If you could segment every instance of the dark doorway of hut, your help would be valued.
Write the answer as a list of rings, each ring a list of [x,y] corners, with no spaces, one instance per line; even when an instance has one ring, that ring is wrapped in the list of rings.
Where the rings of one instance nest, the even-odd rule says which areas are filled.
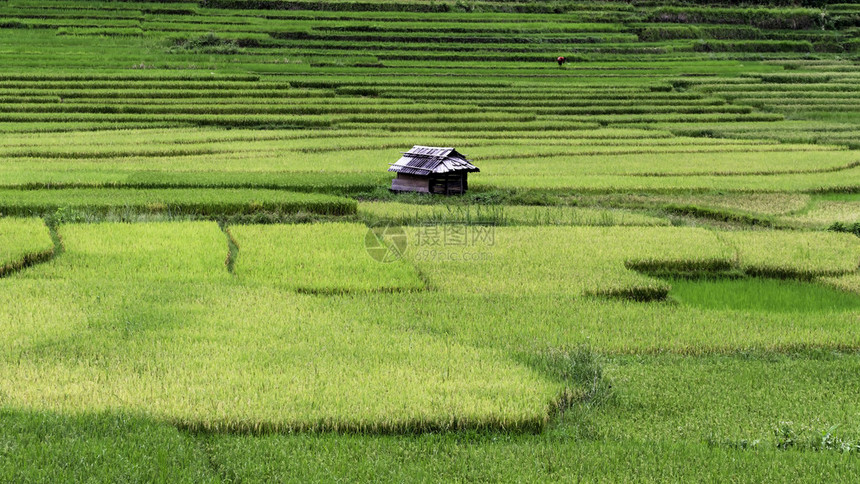
[[[397,174],[393,180],[390,190],[394,192],[414,192],[447,195],[457,195],[464,194],[468,188],[468,173],[481,171],[454,148],[446,147],[430,147],[417,145],[403,154],[401,158],[390,166],[389,171]]]

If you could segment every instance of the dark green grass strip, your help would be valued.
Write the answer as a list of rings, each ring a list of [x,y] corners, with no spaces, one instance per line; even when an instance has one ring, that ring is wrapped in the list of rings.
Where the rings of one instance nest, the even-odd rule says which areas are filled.
[[[239,247],[235,239],[230,231],[226,222],[220,220],[219,226],[225,235],[228,247],[228,254],[225,263],[228,272],[235,275],[235,264],[239,254]]]
[[[111,188],[99,189],[83,189],[31,190],[0,190],[0,212],[9,215],[59,216],[61,221],[73,212],[100,215],[112,213],[187,215],[205,216],[246,215],[264,212],[284,214],[307,213],[323,215],[354,215],[357,210],[357,202],[346,198],[312,193],[300,193],[276,190],[246,189],[172,189],[128,190]]]
[[[777,227],[778,225],[775,219],[771,217],[759,215],[754,215],[739,211],[728,209],[724,209],[686,204],[665,204],[660,207],[662,210],[675,215],[696,217],[723,222],[744,224],[745,225],[767,227]]]
[[[225,197],[230,193],[229,189],[243,189],[248,192],[256,190],[263,192],[286,190],[290,192],[314,192],[335,195],[356,194],[390,186],[392,175],[386,172],[375,173],[301,172],[276,173],[256,172],[236,173],[214,172],[177,172],[169,173],[153,171],[131,173],[122,181],[64,182],[39,182],[5,185],[11,189],[113,189],[130,188],[155,190],[160,189],[220,189]],[[7,190],[0,190],[1,200],[6,197]]]
[[[53,249],[28,254],[17,260],[7,262],[0,266],[0,279],[13,273],[36,264],[50,260],[55,254],[57,250],[56,248],[51,248]]]

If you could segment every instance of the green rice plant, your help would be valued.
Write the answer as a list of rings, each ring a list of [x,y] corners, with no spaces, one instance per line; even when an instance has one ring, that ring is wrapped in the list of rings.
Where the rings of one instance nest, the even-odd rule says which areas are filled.
[[[229,230],[235,238],[239,251],[235,272],[241,281],[285,288],[307,293],[342,293],[372,291],[403,291],[424,289],[424,285],[414,267],[402,259],[400,240],[406,235],[384,224],[376,230],[369,230],[364,224],[322,223],[309,225],[245,226],[232,226]]]
[[[263,141],[304,140],[315,140],[327,138],[345,138],[390,136],[390,133],[365,131],[336,131],[266,130],[235,129],[227,131],[214,128],[199,128],[165,129],[156,126],[152,128],[137,128],[123,131],[121,137],[109,130],[102,132],[84,132],[61,134],[40,135],[36,133],[4,137],[3,148],[39,147],[45,148],[59,142],[67,149],[76,146],[138,146],[144,141],[148,141],[155,145],[167,145],[171,144],[184,145],[204,143],[219,143],[237,141],[259,142]],[[55,150],[62,151],[61,147],[53,146]],[[664,137],[672,136],[667,133]]]
[[[648,14],[648,20],[660,22],[735,24],[747,24],[766,29],[814,29],[822,27],[827,18],[820,10],[809,8],[749,8],[702,6],[657,7]]]
[[[531,276],[518,266],[509,264],[508,271],[488,272],[485,280],[473,275],[469,281],[479,285],[481,291],[458,291],[442,279],[437,291],[412,292],[403,294],[372,294],[363,298],[361,306],[353,303],[354,299],[329,301],[332,307],[355,320],[407,331],[448,335],[466,343],[504,349],[512,353],[538,352],[551,348],[570,348],[586,344],[599,353],[620,354],[648,354],[673,353],[689,355],[724,354],[744,349],[783,353],[805,348],[852,351],[860,344],[856,311],[828,310],[786,312],[756,311],[728,307],[720,308],[677,304],[669,299],[647,302],[629,300],[634,295],[659,296],[654,290],[613,294],[625,297],[577,297],[569,294],[572,289],[549,284],[540,291],[530,291],[534,286]],[[583,267],[577,276],[596,289],[598,279],[607,282],[608,274]],[[489,265],[475,263],[476,256],[461,257],[460,271],[488,269]],[[502,293],[504,278],[513,279],[509,274],[518,274],[512,286],[518,281],[523,291],[510,290]],[[655,279],[654,286],[671,292],[671,283],[665,279]],[[421,319],[403,317],[404,311],[408,314],[421,313]],[[627,287],[647,287],[641,279],[638,286],[632,286],[632,280]],[[696,270],[691,275],[708,275],[703,270]],[[567,284],[579,282],[573,277],[568,277]],[[437,257],[434,264],[441,265],[444,259]],[[679,271],[670,269],[669,274],[677,276]]]
[[[818,199],[813,201],[807,209],[781,218],[786,221],[816,228],[826,228],[830,227],[835,223],[844,224],[847,228],[860,220],[860,201],[854,201],[848,200],[844,201],[834,200]]]
[[[319,192],[335,194],[339,200],[341,195],[352,193],[363,193],[390,184],[390,176],[385,173],[343,173],[322,171],[312,172],[301,171],[273,172],[262,171],[245,173],[238,178],[236,172],[213,172],[204,170],[192,172],[136,172],[116,180],[107,179],[105,183],[110,186],[140,187],[211,188],[251,188],[264,187],[269,190],[275,189],[308,192]],[[347,205],[336,205],[344,208],[340,210],[333,210],[334,214],[353,214],[355,205],[353,200],[347,200]],[[85,183],[75,178],[71,184]],[[53,186],[57,182],[48,182]]]
[[[287,192],[280,190],[196,189],[187,190],[178,189],[131,190],[112,188],[82,189],[62,189],[42,191],[0,190],[0,211],[11,214],[51,215],[60,210],[74,211],[80,214],[139,213],[164,213],[174,215],[216,216],[221,215],[246,215],[263,212],[286,214],[293,213],[305,213],[327,215],[347,215],[356,213],[356,202],[344,198],[320,194]]]
[[[1,217],[0,222],[0,277],[3,277],[15,271],[38,262],[46,260],[54,255],[55,247],[48,229],[43,220],[34,218],[19,218]]]
[[[850,234],[828,232],[754,231],[738,231],[722,233],[720,237],[737,249],[738,266],[747,273],[774,277],[797,278],[812,278],[825,275],[838,275],[856,271],[860,262],[860,240]]]
[[[254,104],[212,103],[202,106],[193,102],[174,102],[158,104],[151,103],[116,103],[108,105],[76,102],[72,103],[52,103],[43,104],[29,103],[22,105],[0,105],[0,111],[13,111],[21,113],[58,113],[139,114],[203,114],[214,115],[253,114],[282,114],[303,115],[326,114],[401,114],[407,112],[426,114],[432,113],[470,114],[478,111],[478,106],[461,105],[437,106],[413,104],[409,106],[393,105],[381,105],[381,103],[364,103],[318,104],[314,105],[294,103],[277,106],[272,103],[262,106],[258,106]]]
[[[553,207],[502,205],[495,206],[473,205],[420,205],[395,202],[360,202],[358,208],[358,216],[370,223],[384,222],[403,225],[419,225],[429,223],[450,223],[510,225],[626,225],[632,226],[669,225],[668,220],[630,211],[581,207]]]
[[[0,463],[0,475],[5,480],[22,482],[99,481],[131,480],[152,481],[163,479],[181,483],[216,482],[203,454],[192,437],[183,434],[174,427],[135,416],[120,414],[95,414],[63,415],[46,412],[35,412],[2,408],[0,412],[0,440],[5,458]]]
[[[641,102],[635,103],[631,102],[621,106],[596,106],[592,105],[585,107],[556,107],[532,109],[537,115],[581,115],[585,114],[592,115],[637,114],[663,114],[668,113],[687,114],[734,113],[752,113],[752,108],[745,106],[719,105],[715,106],[709,105],[687,105],[680,103],[664,106],[657,106]]]
[[[84,77],[74,76],[67,78],[60,76],[53,76],[45,79],[39,76],[21,78],[17,77],[6,79],[3,85],[5,89],[17,89],[47,92],[57,90],[95,91],[102,90],[122,90],[169,89],[236,90],[249,91],[288,90],[293,86],[289,83],[283,81],[271,82],[260,82],[259,78],[252,77],[220,77],[202,78],[171,75],[163,77],[156,75],[150,75],[126,76],[100,76]]]
[[[640,300],[663,299],[669,290],[668,284],[636,271],[706,271],[727,269],[731,263],[731,252],[712,235],[705,230],[661,227],[621,228],[617,227],[498,227],[433,224],[413,228],[409,233],[409,257],[426,277],[431,288],[444,292],[500,295],[528,294],[559,295],[575,298],[591,295],[615,296]]]
[[[664,193],[679,193],[702,192],[717,190],[724,192],[760,192],[764,193],[785,192],[852,192],[860,176],[860,170],[856,167],[845,167],[827,172],[756,174],[733,174],[692,176],[687,174],[656,176],[594,175],[557,175],[553,177],[512,174],[508,176],[470,180],[470,187],[481,187],[531,189],[548,189],[604,193],[616,191]]]
[[[332,479],[357,473],[371,478],[381,472],[395,473],[399,481],[427,473],[455,478],[465,474],[475,478],[522,480],[552,479],[558,473],[584,475],[595,480],[679,477],[695,480],[704,474],[716,478],[733,473],[740,465],[746,474],[773,477],[806,474],[802,467],[792,467],[796,459],[835,476],[851,476],[856,466],[853,445],[858,437],[850,415],[857,405],[849,398],[856,385],[850,377],[857,366],[857,355],[837,352],[789,356],[767,353],[732,354],[696,358],[673,356],[636,356],[609,358],[603,372],[612,378],[615,397],[607,405],[569,413],[557,427],[539,436],[457,435],[391,436],[368,438],[349,436],[267,436],[262,438],[222,435],[209,439],[206,444],[220,462],[250,480],[275,480],[300,473],[302,479]],[[773,429],[789,426],[797,444],[793,449],[781,448]],[[829,432],[849,445],[845,449],[821,447],[820,440]],[[548,459],[552,464],[535,466],[528,463]],[[690,470],[689,460],[707,463]],[[369,456],[383,456],[382,461],[365,458]],[[653,463],[654,455],[661,457],[658,465]],[[580,468],[583,459],[591,464]]]
[[[133,114],[95,113],[0,113],[0,123],[13,122],[48,122],[59,123],[98,122],[127,123],[172,122],[176,124],[207,126],[252,127],[264,127],[268,126],[284,128],[293,127],[323,127],[332,125],[332,119],[327,117],[309,115],[292,117],[273,115],[256,115],[252,116],[236,115],[180,114]],[[516,116],[506,115],[510,118]]]
[[[330,299],[292,293],[261,284],[245,285],[229,274],[222,264],[228,247],[224,236],[214,223],[64,225],[59,228],[67,250],[52,262],[0,281],[4,325],[1,392],[6,406],[66,414],[114,410],[147,416],[193,430],[411,432],[468,428],[496,428],[512,430],[539,430],[547,424],[550,408],[564,386],[517,363],[499,351],[463,345],[444,337],[389,329],[371,324],[351,324],[345,315],[327,309]],[[236,271],[241,274],[241,249]],[[39,311],[26,310],[36,303]]]
[[[659,191],[690,189],[811,190],[849,184],[857,161],[851,151],[825,145],[797,144],[773,145],[756,140],[732,141],[666,137],[662,131],[643,139],[647,132],[635,130],[570,130],[533,136],[519,130],[555,128],[555,122],[540,121],[524,123],[502,123],[498,127],[511,132],[507,138],[483,133],[490,124],[479,123],[463,128],[476,132],[474,138],[435,132],[409,132],[385,133],[377,128],[347,131],[309,132],[270,131],[253,133],[248,129],[229,132],[211,130],[177,131],[173,143],[170,131],[103,132],[92,135],[33,135],[10,137],[0,152],[17,160],[2,170],[0,182],[7,186],[38,186],[42,184],[177,186],[283,187],[308,189],[302,178],[314,177],[323,186],[343,186],[342,179],[361,173],[361,186],[382,186],[385,173],[382,168],[419,137],[424,144],[452,144],[464,149],[479,162],[483,172],[472,179],[475,187],[496,187],[573,188],[581,190],[637,189]],[[342,162],[348,150],[351,163]]]
[[[811,52],[815,49],[813,43],[806,41],[768,40],[747,40],[721,41],[709,40],[707,41],[700,41],[693,43],[692,47],[695,51],[702,52]]]
[[[448,133],[433,131],[396,133],[380,130],[325,130],[319,131],[234,129],[227,131],[215,128],[154,129],[131,129],[118,133],[112,131],[47,134],[32,133],[6,136],[2,145],[4,156],[14,155],[16,149],[31,148],[46,152],[72,152],[71,156],[86,156],[91,151],[102,151],[108,155],[113,152],[105,148],[123,147],[118,153],[144,153],[152,147],[164,148],[173,145],[189,145],[240,142],[274,142],[275,147],[306,152],[314,152],[398,147],[408,143],[416,137],[439,143],[449,140],[472,145],[533,145],[537,146],[594,144],[611,145],[672,145],[693,144],[705,146],[724,144],[769,144],[763,141],[747,140],[726,140],[677,137],[666,131],[631,129],[601,129],[560,132],[507,132],[503,134],[488,132],[471,133],[469,137],[453,137]],[[216,148],[228,148],[233,151],[242,146],[227,144]],[[80,146],[92,147],[87,151],[75,150]]]
[[[775,216],[785,216],[803,210],[811,203],[812,197],[806,194],[772,193],[738,193],[736,194],[700,194],[648,197],[648,199],[678,206],[694,206],[724,210],[728,212],[739,212],[752,215]]]
[[[505,175],[516,176],[526,172],[536,178],[543,178],[554,173],[569,175],[619,175],[633,178],[679,176],[691,176],[772,175],[824,171],[831,167],[835,171],[852,168],[857,156],[849,151],[833,151],[796,153],[788,149],[742,146],[738,147],[720,146],[697,148],[693,146],[681,146],[676,148],[659,147],[649,148],[604,148],[584,147],[578,150],[568,149],[564,156],[553,156],[552,151],[541,157],[520,157],[514,154],[509,155],[502,159],[489,158],[481,167],[496,179]],[[473,149],[475,153],[485,153],[491,150]],[[479,176],[475,176],[476,183],[483,179]]]
[[[240,82],[255,82],[260,80],[260,76],[251,74],[236,73],[186,72],[173,72],[161,70],[149,71],[139,71],[130,73],[126,70],[120,70],[94,71],[82,73],[65,70],[60,72],[52,71],[41,71],[36,68],[25,72],[5,72],[0,75],[0,81],[34,81],[51,82],[72,81],[76,82],[93,81],[125,81],[129,82],[142,81],[189,81],[218,83],[227,81]],[[34,88],[38,89],[38,84],[33,83]],[[120,86],[120,88],[126,88],[129,86]],[[72,83],[72,88],[76,84]]]
[[[628,389],[617,397],[618,408],[597,408],[604,437],[612,439],[638,438],[706,441],[716,446],[756,442],[759,447],[778,448],[779,440],[773,437],[773,429],[783,422],[790,422],[794,428],[804,430],[798,441],[799,446],[812,450],[822,431],[835,426],[839,436],[853,442],[858,437],[856,427],[850,423],[853,404],[837,395],[847,395],[857,387],[849,379],[859,360],[854,353],[824,352],[817,354],[808,355],[753,354],[691,358],[674,356],[639,359],[635,357],[620,358],[605,368],[606,375],[619,387]],[[658,408],[676,410],[671,412],[662,412]]]
[[[839,276],[822,277],[818,279],[818,281],[829,286],[845,291],[860,294],[860,273],[854,272]]]
[[[688,125],[684,126],[672,125],[671,129],[679,135],[690,135],[694,133],[699,133],[711,136],[729,137],[734,139],[755,138],[767,138],[787,142],[822,143],[843,145],[855,149],[860,145],[856,140],[860,133],[852,131],[852,125],[833,122],[795,121],[787,121],[782,123],[771,123],[771,129],[767,130],[759,123],[740,123],[733,125],[718,124],[714,125],[704,125],[699,128],[692,128]]]
[[[64,247],[62,256],[18,274],[22,279],[56,279],[116,283],[138,278],[167,281],[172,278],[186,282],[230,279],[224,264],[228,248],[223,234],[215,222],[153,222],[140,224],[118,223],[72,224],[60,225],[57,230]]]
[[[115,28],[108,28],[98,27],[94,28],[78,27],[74,27],[70,28],[61,28],[57,30],[57,35],[76,36],[143,36],[143,31],[139,28],[134,27],[130,28],[119,27]]]
[[[857,474],[856,379],[860,333],[855,308],[857,248],[850,235],[799,231],[739,232],[659,225],[763,225],[822,229],[837,221],[850,226],[860,174],[858,143],[857,7],[818,0],[776,1],[762,7],[686,0],[670,6],[623,2],[329,0],[324,2],[267,0],[129,2],[19,0],[0,3],[0,159],[0,213],[45,216],[52,229],[32,220],[32,237],[12,226],[9,247],[50,248],[50,232],[67,250],[0,279],[0,481],[331,481],[335,480],[450,481],[849,481]],[[387,165],[413,143],[458,147],[481,166],[461,200],[389,195]],[[366,250],[368,227],[355,223],[244,227],[233,221],[329,220],[333,216],[408,224],[406,257],[386,264],[374,262]],[[223,223],[76,224],[71,221],[215,218]],[[789,279],[699,279],[743,271]],[[588,389],[612,383],[611,397],[590,406]]]
[[[170,88],[163,89],[142,87],[138,88],[132,85],[117,89],[85,88],[78,89],[72,88],[49,90],[23,88],[19,89],[4,89],[0,90],[4,94],[14,94],[20,96],[27,96],[32,99],[40,99],[53,101],[83,99],[92,100],[103,104],[107,99],[114,103],[125,101],[167,99],[176,101],[186,99],[206,99],[213,103],[236,98],[243,99],[269,100],[274,99],[290,99],[294,100],[307,98],[320,99],[330,95],[331,91],[323,90],[297,89],[281,90],[277,89],[265,90],[243,89],[192,89]]]
[[[815,480],[820,477],[829,480],[848,480],[856,470],[854,459],[827,452],[786,452],[764,445],[750,446],[713,445],[703,441],[652,440],[647,442],[590,438],[560,432],[537,436],[501,434],[392,436],[376,437],[322,435],[260,436],[216,435],[202,443],[222,469],[246,481],[330,481],[344,479],[373,480],[383,476],[388,480],[400,482],[421,482],[431,479],[454,481],[465,477],[478,481],[534,482],[555,480],[562,476],[571,476],[595,482],[682,480],[726,480],[739,473],[751,481]]]
[[[52,122],[18,123],[6,123],[0,124],[0,132],[7,133],[49,133],[53,134],[74,132],[76,134],[99,131],[110,131],[140,129],[155,128],[153,129],[174,127],[175,128],[186,127],[181,123],[167,122],[127,123],[119,124],[108,121],[104,122],[55,123]]]
[[[812,313],[821,312],[860,311],[860,298],[855,295],[816,284],[791,280],[752,278],[722,278],[720,279],[674,279],[670,281],[672,288],[668,297],[683,304],[709,309],[755,311],[778,313],[783,312]]]
[[[807,190],[826,184],[843,184],[850,181],[853,159],[850,152],[833,152],[821,147],[808,146],[819,153],[798,153],[808,148],[786,146],[782,154],[779,147],[722,146],[718,144],[703,147],[643,148],[639,149],[583,146],[564,149],[549,147],[530,148],[531,153],[515,146],[504,147],[502,142],[495,148],[477,150],[485,173],[474,177],[473,186],[529,186],[552,188],[572,186],[587,190],[597,186],[661,189],[707,187],[733,188],[740,183],[749,189],[763,187],[779,188],[778,184],[768,183],[768,179],[804,182]],[[226,186],[302,186],[298,184],[275,185],[275,181],[288,175],[296,177],[328,165],[332,168],[328,176],[320,173],[318,177],[325,185],[338,185],[344,169],[364,174],[367,184],[385,174],[377,168],[392,157],[402,142],[391,142],[388,149],[355,152],[351,165],[343,166],[341,154],[334,151],[296,154],[287,151],[282,154],[265,145],[193,147],[174,147],[167,151],[139,151],[143,155],[164,155],[213,151],[208,155],[185,156],[182,173],[171,158],[149,156],[133,159],[88,160],[56,162],[46,165],[40,159],[24,160],[5,169],[5,184],[67,183],[76,179],[81,184],[93,184],[102,179],[118,184],[142,184],[144,179],[150,180],[148,186],[208,186],[199,182],[182,182],[191,179],[218,178],[217,170],[244,171],[241,177],[231,176],[225,171]],[[56,154],[33,149],[29,153],[51,157],[100,158],[102,149],[58,149]],[[521,152],[526,159],[494,159]],[[605,156],[619,161],[602,166],[597,160]],[[745,173],[741,170],[756,169],[753,163],[761,167],[762,172]],[[28,151],[12,149],[9,154],[26,155]],[[549,177],[542,173],[556,173],[562,169],[566,174]],[[223,150],[237,150],[232,154],[217,154]],[[554,153],[580,156],[551,157]],[[314,150],[312,141],[302,151]],[[103,151],[108,156],[125,151]],[[694,174],[711,176],[716,178],[690,177]],[[794,174],[822,175],[802,178]],[[726,151],[713,154],[702,151]],[[669,171],[662,174],[654,168]],[[846,165],[835,164],[844,160]]]

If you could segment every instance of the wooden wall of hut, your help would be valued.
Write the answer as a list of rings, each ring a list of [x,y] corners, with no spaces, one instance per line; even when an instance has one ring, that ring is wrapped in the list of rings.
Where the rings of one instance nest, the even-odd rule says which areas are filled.
[[[391,191],[404,192],[411,191],[423,193],[428,193],[444,195],[459,195],[465,193],[468,187],[467,172],[453,172],[445,174],[436,174],[425,176],[398,173],[396,177],[392,180]]]
[[[434,194],[457,195],[465,193],[467,186],[467,172],[453,172],[445,174],[438,174],[430,176],[429,191]]]

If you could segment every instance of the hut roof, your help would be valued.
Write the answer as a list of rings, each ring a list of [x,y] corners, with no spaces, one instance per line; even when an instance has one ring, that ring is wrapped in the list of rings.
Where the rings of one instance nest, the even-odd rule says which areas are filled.
[[[447,173],[456,171],[479,172],[478,168],[453,148],[430,147],[417,145],[408,151],[395,163],[387,171],[416,175],[426,175]]]

